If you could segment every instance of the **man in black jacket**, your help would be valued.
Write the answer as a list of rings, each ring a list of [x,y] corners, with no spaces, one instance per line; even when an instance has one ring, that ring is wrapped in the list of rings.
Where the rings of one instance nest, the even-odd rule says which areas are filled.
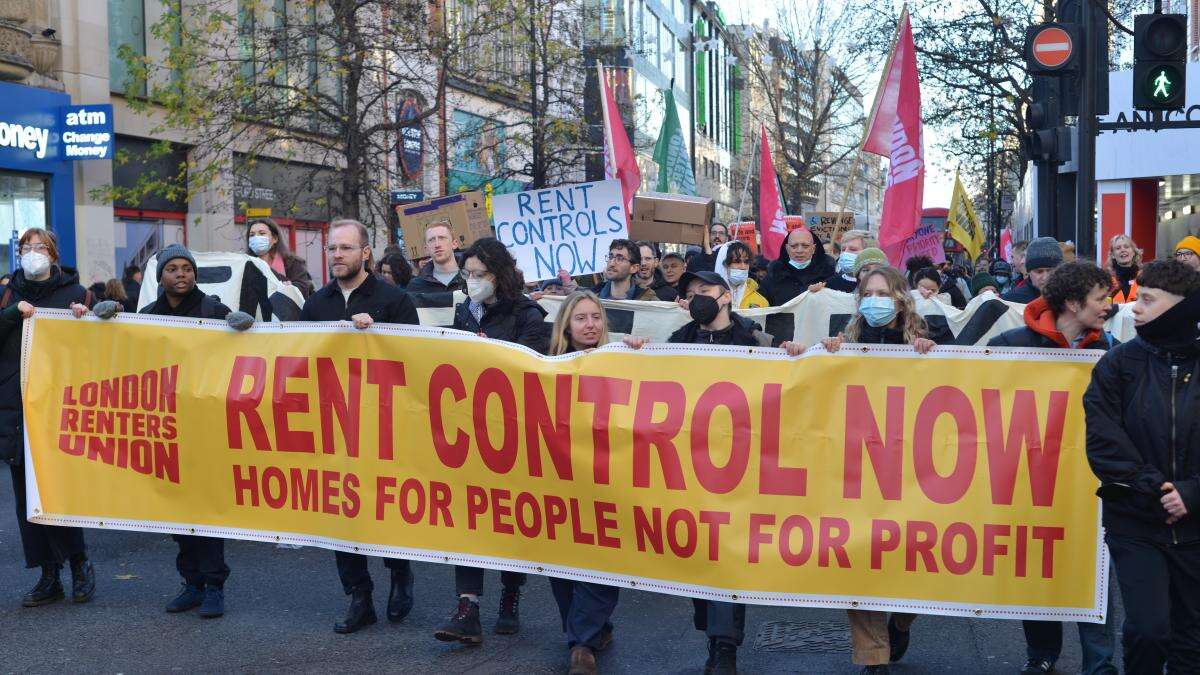
[[[465,289],[465,281],[461,274],[456,241],[453,236],[449,223],[443,221],[430,224],[425,231],[425,247],[430,259],[422,265],[418,273],[410,281],[407,287],[408,293],[446,293]]]
[[[1102,329],[1110,306],[1108,298],[1110,283],[1109,274],[1092,263],[1077,261],[1062,264],[1053,271],[1043,285],[1042,295],[1026,305],[1024,314],[1025,326],[1007,331],[989,341],[989,346],[1047,349],[1055,348],[1107,350],[1116,344],[1116,340]],[[1035,675],[1052,672],[1062,650],[1063,631],[1061,622],[1026,620],[1023,625],[1027,648],[1027,660],[1022,671],[1022,675]],[[1112,614],[1110,610],[1107,624],[1078,623],[1084,673],[1117,673],[1113,663],[1114,647],[1111,629]]]
[[[828,256],[820,239],[806,227],[800,227],[788,233],[781,245],[778,258],[770,263],[766,279],[759,290],[768,300],[772,306],[780,306],[807,291],[823,288],[823,283],[835,272],[833,260]]]
[[[658,300],[670,302],[678,299],[678,294],[675,284],[668,282],[658,269],[659,253],[657,245],[647,241],[639,241],[635,243],[639,249],[641,257],[641,265],[634,277],[634,282],[641,288],[652,290],[655,294]]]
[[[351,321],[357,329],[366,329],[376,322],[417,325],[419,320],[414,303],[403,290],[379,280],[365,268],[370,254],[368,230],[356,220],[335,220],[330,226],[328,256],[334,280],[314,293],[305,303],[300,316],[300,321]],[[372,596],[373,584],[368,568],[366,556],[338,551],[336,557],[338,572],[346,594],[352,598],[345,618],[333,626],[336,633],[352,633],[377,621]],[[388,559],[384,563],[391,571],[391,586],[387,610],[388,620],[394,622],[400,621],[411,611],[413,578],[408,560]]]
[[[1042,287],[1055,267],[1063,263],[1062,250],[1057,241],[1050,237],[1039,237],[1031,242],[1025,250],[1024,257],[1025,268],[1028,272],[1027,278],[1021,280],[1007,293],[1002,296],[1003,300],[1021,303],[1030,303],[1040,295]]]
[[[1200,521],[1193,512],[1200,508],[1200,337],[1200,274],[1177,261],[1156,261],[1145,265],[1138,278],[1139,292],[1133,309],[1137,338],[1111,349],[1094,368],[1091,383],[1084,396],[1089,464],[1101,483],[1098,493],[1103,501],[1103,523],[1125,610],[1123,641],[1126,673],[1161,675],[1165,664],[1170,672],[1194,672],[1200,662]]]

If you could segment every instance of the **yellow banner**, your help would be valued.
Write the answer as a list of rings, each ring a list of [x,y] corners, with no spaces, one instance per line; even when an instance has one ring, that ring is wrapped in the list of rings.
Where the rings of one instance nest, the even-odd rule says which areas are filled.
[[[513,345],[434,328],[377,326],[363,333],[344,326],[264,323],[241,335],[216,322],[134,315],[107,322],[40,310],[24,335],[25,405],[31,480],[28,516],[36,522],[292,542],[367,553],[532,572],[676,594],[753,603],[878,609],[975,616],[1101,621],[1107,580],[1094,478],[1086,465],[1081,398],[1096,354],[941,347],[923,358],[907,347],[848,348],[832,356],[818,348],[793,360],[778,350],[654,345],[637,352],[615,345],[585,355],[545,358]]]
[[[952,238],[960,243],[966,251],[970,260],[973,261],[977,259],[986,243],[986,234],[975,212],[971,201],[956,171],[951,201],[948,211],[947,228]]]

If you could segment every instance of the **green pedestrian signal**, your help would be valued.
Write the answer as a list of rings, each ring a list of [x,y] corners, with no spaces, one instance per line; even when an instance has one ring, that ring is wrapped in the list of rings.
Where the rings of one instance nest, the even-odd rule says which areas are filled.
[[[1172,65],[1158,65],[1144,72],[1142,86],[1145,96],[1159,105],[1169,105],[1175,102],[1183,91],[1182,82],[1183,75],[1179,69]]]
[[[1154,13],[1135,16],[1134,41],[1133,104],[1134,110],[1153,111],[1182,110],[1185,106],[1186,93],[1187,15]]]

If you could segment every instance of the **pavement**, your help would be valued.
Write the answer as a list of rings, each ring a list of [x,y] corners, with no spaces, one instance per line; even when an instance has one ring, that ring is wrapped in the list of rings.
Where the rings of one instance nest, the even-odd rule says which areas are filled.
[[[531,576],[521,602],[522,628],[515,637],[490,634],[498,602],[498,572],[486,573],[487,594],[481,599],[486,637],[483,646],[470,647],[437,642],[432,630],[454,610],[453,571],[450,566],[414,563],[416,607],[400,625],[384,620],[388,577],[381,561],[371,561],[381,622],[352,635],[336,635],[331,628],[346,607],[331,552],[317,548],[285,549],[262,543],[229,541],[225,553],[232,572],[226,587],[226,616],[205,621],[194,613],[167,615],[162,608],[178,592],[180,581],[174,569],[175,544],[167,535],[90,530],[86,536],[97,574],[98,591],[93,601],[79,606],[66,602],[38,608],[22,608],[19,598],[35,584],[39,572],[24,568],[9,479],[0,477],[0,596],[1,672],[39,673],[80,672],[146,673],[175,672],[243,672],[566,673],[567,651],[547,579]],[[706,654],[705,636],[691,627],[691,603],[685,598],[624,590],[614,616],[615,642],[599,656],[601,673],[701,673]],[[752,606],[748,610],[746,640],[738,655],[741,673],[858,673],[850,663],[848,627],[843,611]],[[892,673],[1018,673],[1025,656],[1020,622],[928,616],[914,623],[910,650]],[[1058,672],[1080,672],[1077,631],[1068,625]]]

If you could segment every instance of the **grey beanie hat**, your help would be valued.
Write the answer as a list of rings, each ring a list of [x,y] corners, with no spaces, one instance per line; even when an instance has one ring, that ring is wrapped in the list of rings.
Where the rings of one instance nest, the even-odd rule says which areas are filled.
[[[1035,239],[1028,245],[1025,255],[1025,268],[1027,272],[1037,269],[1046,268],[1055,268],[1064,262],[1063,254],[1058,242],[1053,237],[1040,237]]]
[[[156,270],[156,279],[161,282],[162,271],[168,261],[175,259],[180,258],[187,260],[195,270],[196,262],[190,251],[184,246],[177,244],[172,244],[161,249],[156,255],[157,261]]]

